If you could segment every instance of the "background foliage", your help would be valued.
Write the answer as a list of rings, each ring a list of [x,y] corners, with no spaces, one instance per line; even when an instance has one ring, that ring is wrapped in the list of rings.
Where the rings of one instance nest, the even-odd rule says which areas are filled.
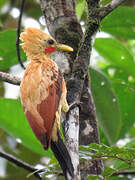
[[[100,30],[95,41],[93,53],[91,60],[91,67],[89,67],[91,78],[91,85],[97,112],[97,118],[99,123],[99,127],[101,143],[99,146],[94,144],[88,147],[80,146],[80,157],[81,161],[93,158],[99,158],[104,159],[105,170],[102,176],[110,180],[119,179],[133,179],[134,175],[121,177],[110,177],[114,172],[124,170],[135,168],[134,161],[135,149],[134,151],[135,141],[135,59],[135,10],[133,7],[135,6],[135,2],[130,0],[125,4],[114,11],[102,21]],[[40,144],[34,136],[25,118],[18,96],[14,100],[14,90],[12,89],[13,85],[7,87],[7,83],[0,82],[0,148],[33,165],[39,165],[48,168],[48,173],[52,173],[52,169],[58,169],[57,162],[50,151],[44,152]],[[0,70],[3,71],[13,73],[17,75],[24,72],[19,69],[15,46],[16,36],[16,28],[18,15],[19,11],[20,1],[10,0],[0,0]],[[32,23],[32,26],[37,26],[44,29],[44,20],[41,13],[39,1],[35,0],[26,1],[23,17],[22,28],[26,27]],[[0,158],[0,179],[26,179],[27,172],[22,169],[15,167],[6,161]],[[87,15],[86,0],[76,0],[76,8],[77,16],[81,23],[84,32]],[[22,59],[26,60],[25,54],[21,51]],[[92,148],[96,153],[93,155],[89,152]],[[102,0],[103,5],[109,2],[109,0]],[[95,179],[100,177],[92,176],[87,179]],[[7,99],[7,91],[10,91],[10,95]],[[47,161],[51,156],[51,160],[47,165]],[[33,176],[29,179],[35,179]],[[43,158],[44,154],[47,158]]]

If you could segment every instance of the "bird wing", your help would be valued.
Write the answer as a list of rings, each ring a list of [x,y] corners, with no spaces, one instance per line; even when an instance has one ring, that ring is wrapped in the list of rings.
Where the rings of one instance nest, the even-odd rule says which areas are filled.
[[[61,73],[56,65],[56,64],[51,61],[47,62],[42,63],[37,63],[29,64],[21,84],[21,99],[27,119],[33,131],[44,147],[46,149],[48,149],[50,141],[52,129],[55,119],[55,115],[58,108],[61,96],[62,90],[62,84],[63,78]]]

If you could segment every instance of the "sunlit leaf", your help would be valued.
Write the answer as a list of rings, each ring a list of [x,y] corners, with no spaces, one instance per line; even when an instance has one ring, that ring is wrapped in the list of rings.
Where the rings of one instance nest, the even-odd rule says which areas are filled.
[[[18,61],[16,51],[16,31],[14,30],[8,30],[0,32],[0,70],[1,70],[11,67],[13,65],[18,64]],[[22,60],[26,60],[24,53],[24,52],[21,51]]]
[[[9,1],[10,0],[0,0],[0,8]]]
[[[114,65],[120,68],[126,72],[130,75],[134,76],[135,78],[135,71],[134,66],[135,68],[135,63],[133,57],[125,46],[119,41],[113,38],[97,38],[95,42],[94,47],[99,54],[103,57],[109,62]]]
[[[108,167],[107,166],[102,174],[103,176],[107,176],[111,175],[116,172],[116,169]]]
[[[33,151],[42,155],[45,155],[50,156],[51,154],[52,153],[48,151],[46,152],[44,151],[41,145],[34,135],[24,115],[24,113],[19,100],[9,99],[0,99],[0,127],[2,128],[8,133],[16,138],[17,138],[21,139],[22,143],[27,147]]]
[[[76,7],[76,13],[79,20],[80,20],[84,10],[86,4],[85,0],[83,0],[77,4]]]
[[[124,176],[120,177],[116,176],[111,176],[113,177],[109,177],[105,180],[130,180],[128,177]]]
[[[106,168],[104,172],[101,174],[104,176],[108,176],[108,175],[118,171],[118,170],[125,169],[131,167],[129,168],[133,168],[135,167],[134,160],[135,154],[135,150],[134,148],[130,148],[124,147],[120,148],[116,146],[114,146],[110,147],[103,144],[99,144],[93,143],[92,144],[85,146],[84,145],[79,147],[80,153],[80,158],[81,156],[82,160],[84,156],[89,157],[86,159],[84,158],[86,160],[92,161],[93,160],[98,158],[99,159],[114,160],[116,162],[115,165],[114,169],[110,168],[111,167]]]
[[[126,133],[128,133],[128,132],[133,125],[135,121],[135,115],[134,111],[135,103],[135,78],[120,68],[117,67],[112,65],[110,65],[105,68],[101,69],[107,74],[107,76],[111,78],[112,83],[112,87],[114,88],[116,95],[119,101],[119,105],[121,114],[122,125],[120,133],[120,138],[124,138]],[[135,67],[135,66],[133,67],[134,69]],[[113,74],[110,74],[111,73]]]
[[[96,175],[91,175],[87,177],[86,180],[101,180],[101,176],[99,175],[100,176]]]
[[[101,24],[101,30],[110,34],[120,37],[134,39],[135,37],[135,9],[130,7],[120,7],[118,8],[117,8],[109,15],[105,18],[103,20]]]
[[[107,77],[102,73],[101,72],[94,69],[90,69],[91,81],[91,86],[95,104],[96,106],[96,110],[98,119],[110,143],[115,143],[119,136],[121,125],[121,118],[120,114],[119,105],[118,99],[117,99],[113,89],[111,83]]]

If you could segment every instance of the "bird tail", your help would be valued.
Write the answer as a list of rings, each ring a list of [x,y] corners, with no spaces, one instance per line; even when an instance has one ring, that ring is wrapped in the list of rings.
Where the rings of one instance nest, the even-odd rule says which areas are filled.
[[[57,160],[58,160],[61,167],[63,171],[65,177],[67,180],[67,174],[68,172],[73,179],[74,175],[74,170],[70,156],[66,147],[60,136],[61,135],[58,135],[58,139],[57,142],[55,142],[51,140],[51,149],[53,152]]]

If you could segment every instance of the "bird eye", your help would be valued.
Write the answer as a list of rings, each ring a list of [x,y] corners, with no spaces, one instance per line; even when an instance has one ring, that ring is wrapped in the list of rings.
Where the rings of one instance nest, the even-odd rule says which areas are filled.
[[[54,44],[54,40],[50,39],[49,41],[48,39],[48,44],[53,45]]]

